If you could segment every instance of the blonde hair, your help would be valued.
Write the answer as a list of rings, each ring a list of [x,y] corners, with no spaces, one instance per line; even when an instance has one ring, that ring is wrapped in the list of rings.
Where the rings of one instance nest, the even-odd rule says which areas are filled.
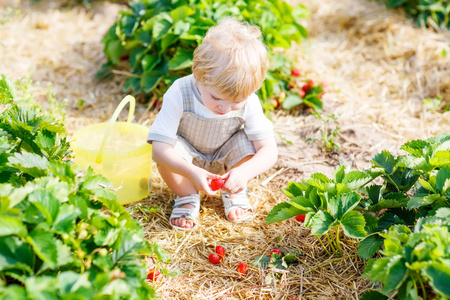
[[[193,74],[196,81],[206,86],[213,87],[216,92],[227,97],[227,100],[233,101],[247,99],[249,95],[260,88],[264,79],[268,65],[267,51],[266,47],[260,39],[262,34],[259,27],[251,25],[228,18],[223,20],[216,26],[209,28],[203,40],[202,44],[195,49],[193,60]]]

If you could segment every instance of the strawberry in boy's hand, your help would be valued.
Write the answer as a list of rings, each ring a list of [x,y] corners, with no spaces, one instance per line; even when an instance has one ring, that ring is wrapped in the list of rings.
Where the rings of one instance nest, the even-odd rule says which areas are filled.
[[[223,179],[219,178],[220,179],[215,179],[211,180],[211,188],[213,191],[217,191],[217,190],[221,189],[224,183]]]

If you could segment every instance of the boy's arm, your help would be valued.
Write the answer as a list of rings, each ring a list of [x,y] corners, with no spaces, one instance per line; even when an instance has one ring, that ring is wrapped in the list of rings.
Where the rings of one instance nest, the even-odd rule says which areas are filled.
[[[211,188],[208,180],[221,178],[220,176],[209,172],[190,163],[185,160],[175,152],[172,145],[164,142],[153,141],[152,146],[152,155],[153,159],[158,165],[166,170],[180,175],[190,180],[196,188],[197,190],[202,191],[209,195],[215,195],[216,193]]]
[[[278,152],[276,142],[274,138],[268,138],[266,139],[253,141],[256,153],[252,158],[244,162],[240,165],[232,169],[223,176],[226,181],[223,189],[231,193],[236,193],[245,188],[250,180],[271,168],[275,163],[278,157]]]

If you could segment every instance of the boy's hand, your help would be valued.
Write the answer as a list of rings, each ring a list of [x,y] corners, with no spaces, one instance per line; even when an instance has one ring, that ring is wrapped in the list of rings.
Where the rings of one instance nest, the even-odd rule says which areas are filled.
[[[211,173],[201,168],[196,168],[192,173],[190,180],[194,185],[198,191],[202,191],[206,193],[207,195],[212,196],[216,194],[216,191],[213,190],[210,184],[211,180],[223,178],[219,175]]]
[[[246,170],[246,168],[237,167],[232,169],[222,176],[222,179],[226,180],[222,188],[222,189],[231,194],[235,194],[241,191],[246,188],[251,178],[251,176]]]

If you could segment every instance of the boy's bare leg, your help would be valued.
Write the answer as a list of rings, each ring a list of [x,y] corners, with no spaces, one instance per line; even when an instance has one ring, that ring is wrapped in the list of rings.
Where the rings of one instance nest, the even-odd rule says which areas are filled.
[[[244,218],[250,214],[251,214],[251,211],[247,210],[244,210],[240,208],[236,208],[238,209],[233,210],[229,213],[228,218],[231,220],[238,220]],[[232,169],[237,167],[239,166],[253,157],[253,155],[248,155],[250,156],[247,156],[240,161],[234,165],[233,165]],[[230,198],[233,198],[233,196],[231,193]]]
[[[159,173],[169,187],[177,196],[181,197],[190,195],[198,193],[194,185],[186,178],[178,174],[168,171],[160,166],[158,166]],[[191,228],[195,225],[193,222],[184,218],[176,218],[171,220],[172,224],[179,227],[187,228]],[[187,208],[191,208],[194,207],[190,204],[185,204],[180,207]]]

